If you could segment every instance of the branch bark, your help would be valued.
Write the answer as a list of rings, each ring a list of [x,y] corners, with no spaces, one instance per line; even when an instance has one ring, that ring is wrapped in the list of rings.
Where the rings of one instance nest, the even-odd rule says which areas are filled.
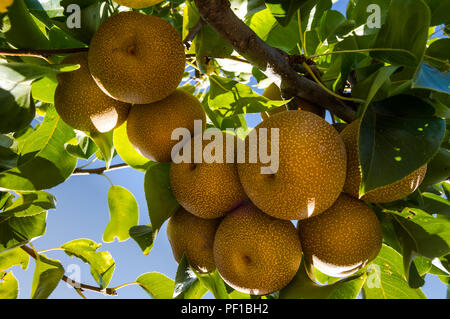
[[[185,46],[187,50],[189,50],[192,44],[193,39],[194,39],[197,34],[205,24],[206,24],[204,20],[200,18],[196,25],[193,26],[189,31],[189,32],[186,37],[183,41],[183,43]]]
[[[347,106],[345,103],[324,91],[318,84],[298,74],[280,52],[266,43],[252,30],[234,14],[230,7],[229,0],[195,0],[196,5],[203,19],[242,56],[264,72],[268,76],[277,78],[278,82],[282,82],[282,89],[287,96],[296,96],[304,99],[328,109],[344,120],[350,122],[354,120],[356,115],[354,110]]]
[[[96,174],[100,175],[104,173],[105,172],[116,170],[121,168],[125,168],[130,166],[129,165],[125,163],[120,163],[122,164],[118,164],[110,166],[109,168],[103,167],[91,169],[85,169],[79,168],[75,169],[72,175],[81,175]]]
[[[115,289],[111,288],[101,289],[101,288],[77,282],[72,280],[66,276],[64,275],[61,280],[67,283],[76,289],[81,289],[81,291],[86,290],[94,291],[100,293],[105,293],[105,294],[114,296],[117,295]],[[33,258],[37,260],[37,257],[33,249],[32,249],[25,245],[21,246],[20,247],[20,248]]]

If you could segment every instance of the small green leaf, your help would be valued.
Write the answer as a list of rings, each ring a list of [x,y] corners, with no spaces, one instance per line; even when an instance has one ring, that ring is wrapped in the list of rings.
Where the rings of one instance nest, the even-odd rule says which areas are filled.
[[[94,154],[98,151],[98,148],[94,141],[86,134],[84,132],[76,130],[76,138],[71,139],[68,143],[65,144],[65,148],[68,153],[77,158],[88,159]]]
[[[366,279],[365,273],[354,275],[331,284],[327,285],[320,285],[312,281],[307,274],[305,267],[304,260],[302,263],[296,275],[288,285],[280,291],[280,299],[355,299],[358,295]]]
[[[246,85],[230,79],[212,75],[210,78],[210,89],[208,101],[209,108],[213,111],[218,111],[224,117],[230,117],[247,113],[257,113],[268,110],[273,107],[277,107],[285,104],[290,101],[283,100],[279,101],[273,101],[255,93],[250,86]]]
[[[309,0],[264,0],[265,4],[272,14],[277,20],[281,25],[286,26],[297,11],[297,10]]]
[[[27,191],[47,189],[55,186],[65,181],[71,175],[75,168],[77,160],[73,157],[65,150],[64,146],[74,135],[73,129],[62,121],[54,108],[49,106],[46,113],[44,121],[37,130],[25,137],[23,143],[19,145],[21,155],[18,161],[18,167],[0,173],[0,188],[22,191]]]
[[[138,277],[136,281],[152,298],[157,299],[171,299],[172,297],[174,286],[174,281],[164,275],[160,273],[152,272],[154,273],[147,273],[142,275]]]
[[[27,269],[30,257],[27,253],[20,248],[16,248],[1,253],[0,256],[0,271],[4,271],[16,265],[20,265],[23,270]]]
[[[184,254],[178,266],[175,280],[175,284],[173,294],[173,299],[199,299],[208,291],[202,284],[197,277],[194,271],[190,267],[187,259],[186,254]]]
[[[114,146],[122,160],[133,168],[139,171],[145,172],[149,166],[152,162],[147,158],[138,153],[132,145],[129,140],[127,134],[126,122],[121,125],[121,126],[114,130],[113,137]]]
[[[111,186],[108,192],[108,203],[110,214],[110,221],[107,226],[103,235],[103,242],[113,242],[116,237],[120,241],[126,241],[130,236],[129,231],[132,227],[137,225],[139,220],[139,211],[137,202],[133,194],[126,189],[120,186]]]
[[[8,250],[25,244],[34,238],[41,236],[45,233],[46,227],[46,221],[47,213],[43,211],[42,213],[26,217],[17,217],[12,213],[0,213],[0,253],[6,250]]]
[[[50,259],[43,255],[39,255],[39,257],[36,261],[36,265],[33,278],[31,293],[31,299],[47,299],[57,286],[62,278],[65,272],[63,267],[59,261]]]
[[[216,299],[230,299],[225,282],[224,282],[219,273],[217,269],[215,271],[208,273],[200,273],[193,270],[197,277],[203,285],[205,287],[213,294]]]
[[[8,272],[8,273],[0,271],[0,299],[17,299],[18,297],[18,283],[12,272]]]
[[[98,148],[100,152],[101,157],[98,157],[102,160],[106,162],[106,166],[108,169],[110,165],[113,157],[114,157],[115,151],[113,141],[113,131],[109,131],[111,132],[103,133],[89,133],[90,138],[94,141]]]
[[[445,180],[450,176],[450,151],[444,148],[440,148],[437,154],[433,158],[427,165],[427,170],[426,175],[421,185],[421,189],[427,186],[435,184]]]
[[[148,255],[152,248],[156,236],[152,229],[151,225],[138,225],[140,226],[135,226],[130,228],[129,230],[129,234],[132,239],[136,241],[136,242],[139,246],[144,254],[144,255]]]
[[[165,221],[178,209],[179,205],[174,196],[171,189],[169,176],[170,168],[170,163],[157,163],[150,166],[145,174],[144,187],[147,204],[152,227],[154,233],[157,233]]]
[[[55,196],[44,191],[39,191],[35,192],[28,192],[22,193],[20,197],[14,201],[14,203],[6,209],[5,208],[4,213],[13,213],[15,217],[26,217],[36,215],[48,210],[56,208],[56,200]]]
[[[363,287],[364,297],[367,299],[422,299],[426,298],[422,291],[419,289],[410,288],[404,274],[403,267],[402,256],[392,248],[384,244],[377,258],[368,266],[367,279]]]
[[[91,273],[93,277],[100,286],[102,288],[106,288],[108,285],[114,272],[115,266],[115,262],[109,252],[96,252],[102,246],[89,239],[76,239],[61,246],[65,253],[71,257],[75,256],[91,266]]]
[[[421,255],[431,259],[438,258],[450,253],[450,217],[443,215],[437,215],[435,217],[417,208],[405,208],[402,212],[392,211],[387,211],[393,215],[395,219],[408,234],[412,239],[415,244],[415,251]]]

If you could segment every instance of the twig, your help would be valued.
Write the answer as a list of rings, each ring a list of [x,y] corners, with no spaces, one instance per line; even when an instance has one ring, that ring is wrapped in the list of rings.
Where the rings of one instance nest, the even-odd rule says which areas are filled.
[[[107,172],[123,168],[129,167],[129,165],[125,163],[123,163],[119,164],[113,165],[108,168],[104,167],[99,168],[87,169],[79,168],[75,169],[72,175],[81,175],[96,174],[101,175],[105,172]]]
[[[252,30],[242,21],[235,15],[231,8],[229,0],[195,0],[196,5],[203,19],[225,40],[242,56],[269,76],[277,78],[283,85],[286,95],[297,96],[328,109],[345,121],[350,122],[356,118],[356,112],[342,101],[324,91],[320,85],[298,74],[280,52],[266,43]]]
[[[76,282],[64,275],[61,279],[61,280],[67,283],[76,289],[81,289],[79,290],[83,291],[83,289],[93,291],[100,293],[102,293],[113,296],[117,295],[117,294],[114,288],[110,288],[102,289],[101,288],[85,284]],[[21,246],[19,247],[36,260],[38,257],[34,251],[34,250],[25,245]]]
[[[185,46],[187,50],[189,50],[192,44],[192,42],[197,34],[206,23],[205,22],[201,17],[198,22],[190,29],[187,35],[183,41],[183,43]]]
[[[40,50],[41,49],[0,49],[0,55],[7,56],[26,56],[42,58],[48,58],[52,56],[52,55],[63,54],[82,52],[88,51],[88,48],[71,48],[67,49],[52,49],[48,50],[44,49]]]

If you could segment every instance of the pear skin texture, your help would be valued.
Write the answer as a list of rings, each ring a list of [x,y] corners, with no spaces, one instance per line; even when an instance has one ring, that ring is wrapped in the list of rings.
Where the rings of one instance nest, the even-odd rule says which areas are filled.
[[[284,221],[269,216],[263,213],[252,204],[245,204],[225,216],[216,233],[214,244],[214,258],[218,271],[225,282],[238,291],[255,295],[267,294],[281,289],[287,285],[295,275],[301,263],[302,250],[299,238],[294,226],[290,221]]]
[[[184,74],[185,60],[184,46],[176,30],[165,20],[155,16],[147,15],[132,11],[120,13],[110,17],[101,24],[91,41],[89,52],[89,69],[97,83],[105,93],[118,100],[135,104],[145,104],[155,102],[163,99],[169,95],[176,89]]]
[[[361,199],[367,202],[378,203],[385,203],[395,201],[403,198],[414,192],[422,182],[426,174],[427,168],[427,163],[401,180],[389,185],[384,186],[370,191],[362,196]],[[340,134],[346,146],[348,163],[347,168],[347,175],[346,182],[344,186],[344,192],[356,198],[359,198],[359,191],[361,180],[361,171],[359,162],[358,145],[358,139],[360,120],[358,119],[349,124],[345,128]]]
[[[213,256],[213,244],[216,231],[221,219],[202,219],[191,214],[181,207],[169,220],[167,227],[167,236],[170,243],[175,260],[179,263],[185,253],[191,266],[197,271],[202,272],[210,272],[216,269]]]
[[[320,215],[304,220],[299,221],[298,226],[299,234],[302,245],[304,256],[308,262],[312,264],[323,273],[333,277],[342,277],[350,275],[365,266],[377,256],[381,248],[382,242],[382,233],[381,226],[376,215],[370,207],[365,203],[346,194],[342,194],[332,206]]]
[[[74,71],[61,73],[57,75],[59,84],[57,87],[54,98],[55,103],[55,107],[62,120],[72,127],[78,130],[91,132],[102,133],[110,131],[121,125],[127,118],[131,105],[115,100],[104,94],[96,84],[89,72],[87,57],[87,51],[70,55],[61,62],[67,64],[80,64],[80,68]]]
[[[258,136],[261,129],[267,128],[268,144],[267,149],[269,154],[271,149],[271,128],[279,128],[279,161],[278,170],[271,174],[261,174],[261,167],[267,167],[271,164],[255,163],[250,163],[248,157],[250,150],[248,135],[246,139],[246,163],[237,163],[240,180],[245,191],[252,202],[265,213],[274,217],[286,220],[300,220],[319,214],[329,208],[342,192],[346,173],[346,153],[344,144],[337,131],[328,123],[318,116],[310,112],[297,110],[284,112],[273,115],[267,120],[259,124],[255,129]]]
[[[135,9],[139,9],[149,7],[153,5],[157,4],[163,1],[164,0],[113,0],[120,5]]]
[[[186,162],[172,163],[170,170],[170,182],[173,194],[182,207],[191,213],[199,217],[208,219],[221,217],[245,201],[247,197],[240,183],[235,162],[227,164],[226,159],[221,163],[213,162],[208,162],[203,159],[201,163]],[[190,142],[189,148],[193,154],[195,146],[194,137]],[[211,141],[203,141],[201,150],[205,153],[205,149]],[[223,154],[226,155],[226,146],[224,142]],[[221,133],[225,141],[226,133]],[[184,145],[188,148],[188,144]],[[191,159],[195,158],[191,155]]]
[[[149,104],[133,105],[130,111],[127,122],[127,134],[130,141],[134,148],[142,155],[154,161],[161,162],[171,162],[171,149],[179,142],[171,139],[173,130],[180,128],[187,128],[192,136],[194,133],[194,120],[202,120],[203,130],[206,124],[206,115],[201,104],[197,98],[191,94],[181,89],[176,89],[171,95],[160,101]]]

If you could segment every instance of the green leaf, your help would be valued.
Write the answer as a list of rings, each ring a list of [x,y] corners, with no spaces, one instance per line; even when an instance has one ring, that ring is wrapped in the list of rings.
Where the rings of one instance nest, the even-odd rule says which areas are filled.
[[[41,101],[45,103],[49,103],[54,104],[54,96],[58,83],[55,75],[48,75],[40,79],[33,82],[31,87],[31,91],[33,98]]]
[[[17,167],[0,173],[0,188],[22,191],[27,191],[47,189],[55,186],[65,181],[71,175],[75,168],[77,160],[68,153],[64,148],[64,144],[71,139],[74,135],[73,129],[63,122],[58,115],[53,107],[48,107],[44,121],[37,130],[26,137],[21,148],[21,157],[19,158]]]
[[[94,154],[98,151],[98,148],[94,141],[86,134],[84,132],[75,130],[76,138],[71,139],[68,143],[65,144],[65,148],[68,153],[75,157],[84,159],[88,159]]]
[[[102,22],[114,13],[114,9],[118,7],[117,3],[112,5],[107,1],[89,0],[76,1],[80,5],[81,11],[81,15],[80,28],[69,28],[67,25],[67,19],[64,21],[53,19],[53,22],[61,29],[76,39],[86,44],[89,44],[92,37]],[[68,5],[73,4],[73,0],[62,0],[61,4],[66,11]],[[65,13],[66,17],[69,17],[73,12],[71,13]]]
[[[113,142],[113,131],[109,131],[111,132],[103,133],[94,133],[96,132],[89,133],[90,138],[94,141],[98,148],[100,152],[101,157],[98,157],[102,160],[106,162],[106,168],[108,169],[114,156],[115,152],[115,150]]]
[[[16,167],[17,163],[18,156],[17,151],[17,141],[9,135],[0,135],[0,172]]]
[[[428,89],[439,92],[450,94],[450,73],[446,72],[446,73],[441,72],[437,69],[425,63],[422,63],[413,80],[412,84],[412,88]]]
[[[156,235],[157,234],[153,232],[151,225],[141,225],[137,226],[134,226],[129,229],[129,234],[132,239],[135,240],[145,255],[148,255],[152,248]]]
[[[139,284],[152,298],[157,299],[171,299],[172,297],[174,286],[174,281],[166,276],[160,273],[152,272],[154,273],[147,273],[140,276],[136,280]]]
[[[20,248],[16,248],[1,253],[0,256],[0,271],[4,271],[16,265],[20,265],[23,270],[27,269],[30,257],[27,253]]]
[[[366,274],[362,274],[354,275],[331,284],[327,285],[320,285],[312,281],[307,274],[305,267],[304,260],[302,263],[296,275],[288,285],[280,291],[280,299],[356,299],[366,279]]]
[[[56,208],[56,199],[53,195],[48,193],[44,191],[39,191],[37,192],[30,192],[22,193],[20,197],[14,201],[14,203],[6,209],[5,208],[4,213],[13,213],[15,217],[27,217],[36,215],[48,210]]]
[[[403,269],[402,256],[392,248],[384,244],[378,256],[368,267],[368,272],[367,279],[363,287],[364,297],[367,299],[422,299],[426,298],[421,290],[410,288],[406,279]]]
[[[175,283],[173,293],[173,299],[200,299],[208,291],[202,284],[197,277],[194,271],[190,267],[185,253],[183,256],[178,266],[178,267],[175,279]]]
[[[272,14],[277,20],[281,25],[286,26],[297,11],[301,6],[305,4],[308,0],[264,0],[265,4]]]
[[[133,194],[126,189],[120,186],[111,186],[108,192],[108,203],[110,214],[110,221],[107,226],[103,235],[103,242],[113,242],[116,237],[120,241],[126,241],[130,236],[129,231],[132,227],[137,225],[139,220],[139,211],[137,202]]]
[[[193,270],[195,274],[204,287],[205,287],[213,294],[216,299],[230,299],[225,282],[224,282],[219,273],[217,269],[215,271],[208,273],[203,273],[197,272]]]
[[[450,23],[450,19],[448,13],[449,11],[450,13],[450,2],[445,0],[424,0],[427,4],[429,7],[431,11],[431,26],[439,25],[444,24],[448,24]]]
[[[442,214],[448,216],[446,217],[450,217],[450,201],[438,195],[431,193],[424,192],[423,194],[422,192],[423,200],[423,207],[421,207],[423,210],[430,214]]]
[[[71,257],[75,256],[91,266],[91,274],[102,289],[107,287],[114,272],[115,266],[115,262],[109,252],[96,252],[102,246],[89,239],[76,239],[61,246],[65,253]]]
[[[44,234],[46,229],[46,221],[47,213],[43,211],[42,213],[26,217],[17,217],[12,213],[0,213],[0,253],[4,251],[24,245],[31,240]]]
[[[138,153],[132,145],[129,140],[127,134],[126,122],[121,125],[121,126],[114,130],[113,136],[113,140],[114,146],[122,160],[133,168],[139,171],[145,172],[149,166],[152,162],[147,158]]]
[[[214,75],[209,77],[210,79],[210,93],[208,99],[209,108],[213,111],[218,111],[224,117],[229,117],[241,114],[250,113],[257,113],[268,110],[273,107],[277,107],[285,104],[289,101],[273,101],[266,98],[253,92],[250,86],[238,82],[227,78],[219,77]]]
[[[170,163],[157,163],[150,166],[145,174],[144,187],[147,204],[153,232],[156,234],[167,219],[171,217],[174,212],[180,207],[174,196],[171,189],[169,176],[170,170]]]
[[[60,4],[60,0],[44,0],[46,1],[38,0],[25,0],[25,2],[28,8],[31,13],[37,16],[43,15],[47,16],[51,18],[62,15],[64,11],[64,9]]]
[[[362,195],[374,189],[391,184],[402,179],[428,162],[437,152],[445,132],[445,121],[433,116],[434,112],[433,107],[417,97],[406,95],[399,95],[377,102],[373,102],[367,109],[362,120],[359,135],[359,154],[362,173],[362,179],[360,193]]]
[[[31,15],[23,0],[15,0],[13,4],[8,9],[8,16],[11,27],[5,34],[7,41],[17,48],[44,49],[47,49],[49,43],[47,38]]]
[[[380,68],[369,76],[363,80],[357,83],[352,90],[352,95],[355,97],[360,98],[365,100],[364,107],[359,110],[359,112],[363,113],[372,100],[376,97],[377,93],[383,93],[381,89],[387,85],[388,90],[390,86],[390,76],[399,68],[396,66],[385,66]],[[384,95],[387,95],[386,90],[384,90]],[[385,99],[388,96],[384,96]]]
[[[412,239],[415,245],[414,249],[417,253],[430,259],[438,258],[450,253],[450,217],[443,215],[437,215],[435,217],[417,208],[405,208],[402,212],[392,211],[393,210],[386,211],[392,214],[396,220]]]
[[[427,165],[427,170],[426,175],[422,183],[420,188],[422,189],[427,186],[435,184],[447,179],[450,174],[450,151],[444,148],[440,148],[437,154],[433,158]]]
[[[47,299],[57,286],[62,278],[65,272],[63,267],[59,261],[50,259],[43,255],[39,255],[39,257],[36,261],[36,265],[34,273],[33,278],[31,293],[31,299]]]
[[[428,30],[430,23],[430,11],[427,5],[423,1],[411,0],[392,0],[389,9],[386,21],[378,33],[374,48],[391,48],[405,50],[409,51],[413,56],[402,51],[395,52],[389,51],[371,52],[371,56],[386,62],[398,65],[402,65],[416,67],[421,60],[425,50],[428,37]]]
[[[448,70],[449,66],[448,64],[450,60],[450,38],[442,38],[444,39],[439,39],[433,42],[427,49],[425,54],[425,58],[428,63],[440,69],[444,70]]]
[[[8,272],[8,273],[0,271],[0,299],[17,299],[18,297],[18,283],[12,272]]]
[[[196,52],[196,57],[199,68],[202,73],[207,73],[207,69],[208,57],[221,57],[225,58],[230,56],[234,49],[208,25],[204,25],[197,34],[194,40]]]

